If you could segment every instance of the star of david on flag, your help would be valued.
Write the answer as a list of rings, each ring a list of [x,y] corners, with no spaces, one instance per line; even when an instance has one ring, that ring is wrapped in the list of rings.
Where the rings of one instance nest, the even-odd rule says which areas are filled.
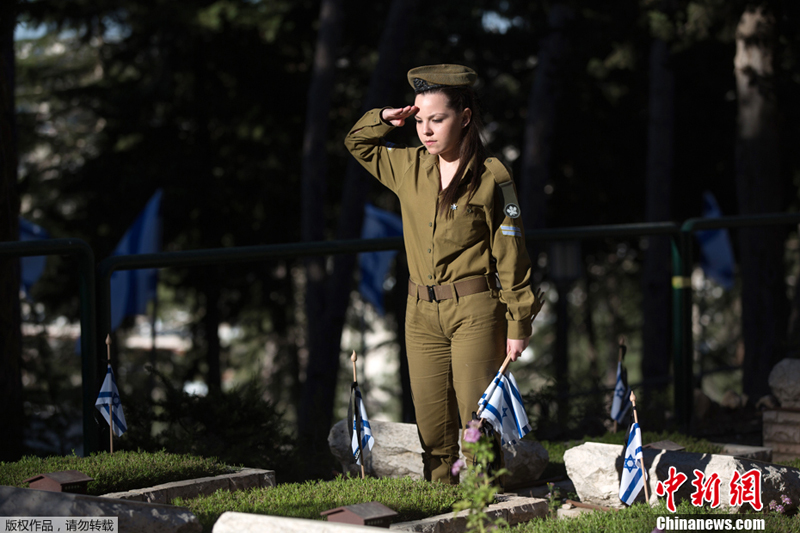
[[[515,379],[511,373],[498,372],[478,403],[478,411],[480,418],[486,419],[501,436],[501,444],[514,443],[531,431],[529,423]]]
[[[365,408],[362,396],[357,384],[355,381],[352,385],[351,404],[350,409],[352,422],[350,427],[351,435],[351,448],[356,465],[362,465],[363,450],[371,450],[375,442]]]
[[[610,415],[612,419],[619,423],[623,421],[631,404],[629,399],[631,391],[626,382],[626,374],[621,361],[618,363],[615,388]]]
[[[634,423],[631,428],[626,447],[624,451],[624,460],[620,485],[619,494],[620,499],[630,506],[643,488],[646,478],[646,474],[641,467],[643,462],[641,430],[638,423]]]
[[[107,368],[107,373],[95,404],[98,410],[100,410],[106,421],[111,426],[110,413],[108,412],[113,411],[113,423],[112,430],[115,436],[119,437],[127,430],[127,426],[120,399],[115,378],[110,363]],[[113,405],[113,409],[109,408]]]

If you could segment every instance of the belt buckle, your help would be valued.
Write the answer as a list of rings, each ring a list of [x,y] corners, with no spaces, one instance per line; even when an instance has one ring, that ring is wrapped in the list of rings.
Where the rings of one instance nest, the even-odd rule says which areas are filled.
[[[435,294],[434,286],[426,286],[430,300],[430,301],[434,302],[438,301]]]

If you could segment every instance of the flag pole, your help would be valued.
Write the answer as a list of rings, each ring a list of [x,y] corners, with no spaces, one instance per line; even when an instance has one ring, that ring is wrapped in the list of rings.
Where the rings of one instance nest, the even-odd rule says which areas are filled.
[[[620,335],[618,342],[619,346],[618,364],[622,364],[624,357],[626,352],[625,339],[624,335]],[[618,430],[618,422],[614,419],[613,432],[615,434]]]
[[[109,404],[109,428],[110,450],[110,454],[113,455],[113,392],[112,394],[111,402]],[[110,349],[111,341],[110,334],[108,334],[106,339],[107,351],[107,357],[109,368],[111,364],[111,353]]]
[[[531,324],[535,320],[543,306],[543,292],[540,288],[535,291],[535,300],[536,304],[534,309],[534,313],[531,319]],[[500,375],[504,374],[508,366],[512,361],[510,352],[506,357],[498,372]],[[488,400],[493,395],[497,385],[495,381],[493,380],[491,387],[485,395]],[[485,408],[485,405],[481,405],[475,414],[479,418]]]
[[[643,482],[643,486],[645,493],[646,500],[649,506],[648,482],[642,454],[642,458],[640,460],[640,466],[642,469],[642,473],[644,478]],[[638,426],[638,417],[635,402],[636,398],[632,390],[631,392],[630,399],[634,417],[634,421]]]
[[[355,424],[354,432],[356,430],[359,452],[361,459],[361,467],[362,479],[365,479],[365,465],[364,467],[365,460],[363,452],[361,435],[359,429],[358,424]],[[353,381],[354,387],[357,386],[357,380],[356,365],[357,355],[354,349],[351,358],[353,369]],[[357,405],[354,405],[354,421],[359,417],[359,410]]]

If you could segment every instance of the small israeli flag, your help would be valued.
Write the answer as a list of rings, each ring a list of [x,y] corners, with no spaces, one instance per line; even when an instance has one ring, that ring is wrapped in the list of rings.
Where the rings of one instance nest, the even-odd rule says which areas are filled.
[[[631,428],[624,454],[624,460],[619,492],[620,499],[627,504],[631,505],[643,487],[646,479],[646,474],[642,468],[643,460],[641,431],[638,423],[634,423]]]
[[[499,372],[478,402],[480,417],[487,420],[500,435],[502,444],[513,443],[522,438],[531,431],[529,423],[515,379],[510,372],[506,374]]]
[[[122,408],[115,378],[110,363],[107,368],[107,373],[103,383],[95,405],[102,414],[109,425],[111,425],[109,411],[112,411],[109,407],[113,405],[113,432],[118,438],[128,429]]]
[[[356,465],[362,465],[362,456],[363,450],[371,450],[374,445],[374,439],[366,411],[361,393],[355,381],[352,386],[352,397],[353,401],[352,410],[351,439],[351,448]]]
[[[631,391],[626,382],[626,373],[620,360],[617,368],[616,383],[610,416],[614,420],[621,424],[631,404],[629,399]]]

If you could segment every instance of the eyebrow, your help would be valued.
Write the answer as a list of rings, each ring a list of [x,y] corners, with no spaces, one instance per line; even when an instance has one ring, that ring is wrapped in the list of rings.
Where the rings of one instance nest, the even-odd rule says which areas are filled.
[[[433,113],[427,116],[427,118],[431,118],[439,116],[447,116],[447,113],[445,112],[436,112],[438,113]],[[418,114],[414,117],[418,119],[421,118],[426,118],[424,117],[420,117],[420,115]]]

